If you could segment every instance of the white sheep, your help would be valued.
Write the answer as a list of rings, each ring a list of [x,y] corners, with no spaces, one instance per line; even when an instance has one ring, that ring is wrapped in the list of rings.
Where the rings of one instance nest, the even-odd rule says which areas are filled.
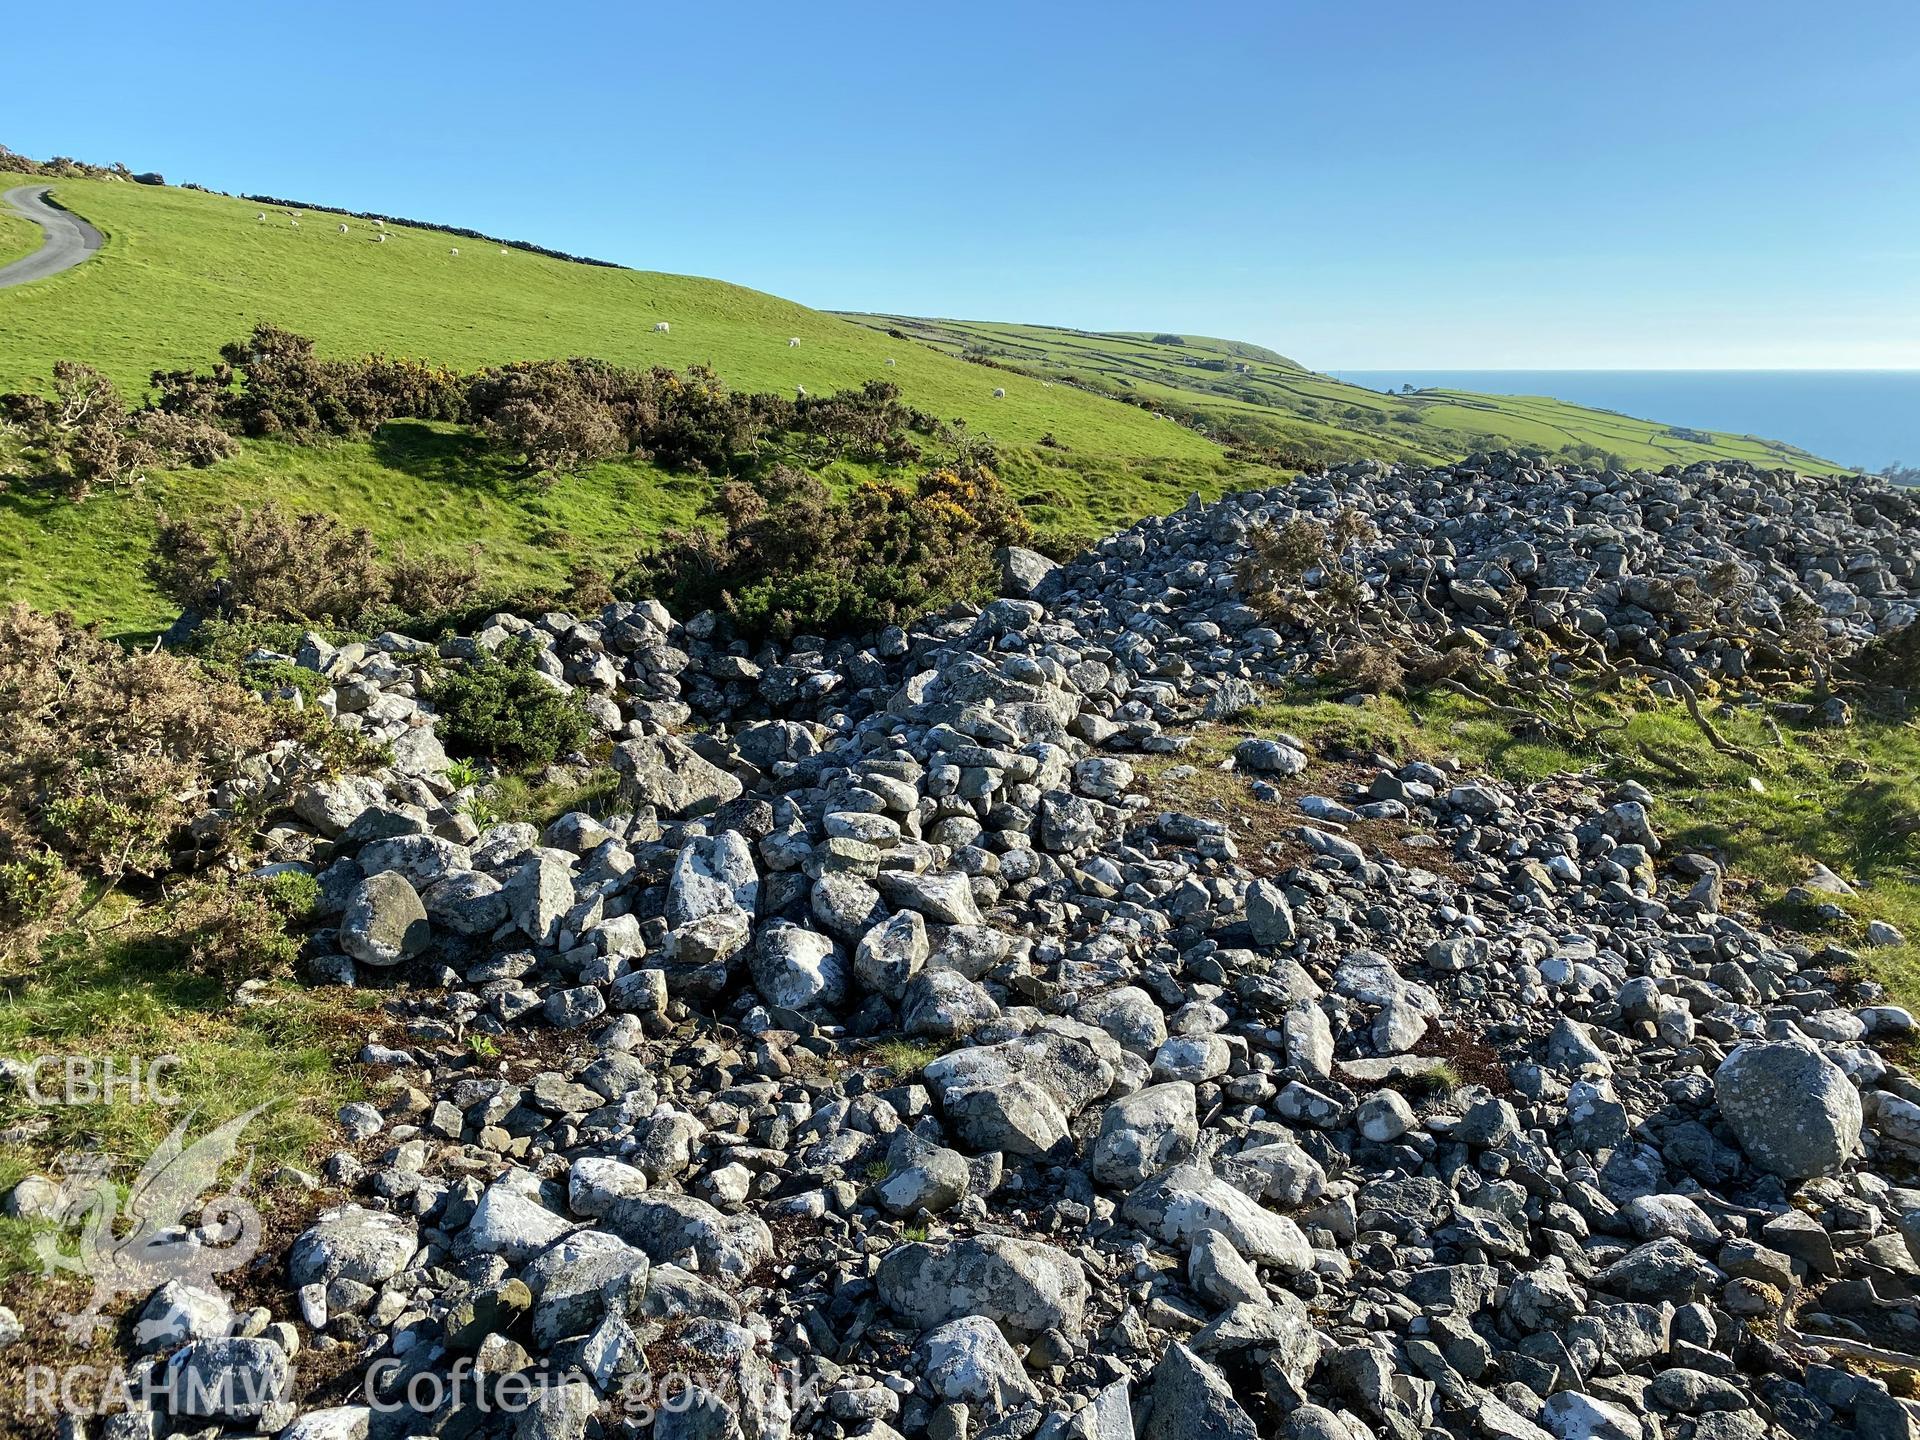
[[[994,399],[1006,398],[1007,391],[1002,387],[996,387],[992,393]]]
[[[896,364],[895,358],[888,357],[884,359],[883,363],[886,368],[894,368]]]
[[[374,242],[383,244],[387,242],[388,237],[384,232],[373,236]]]
[[[796,348],[800,346],[801,342],[800,338],[796,337],[792,337],[787,341],[789,348]]]
[[[375,218],[372,222],[373,226],[378,230],[384,230],[384,221]]]
[[[803,385],[796,385],[796,400],[805,399],[808,393]]]
[[[458,247],[450,247],[449,255],[456,257],[460,254]]]
[[[290,220],[291,227],[296,229],[299,228],[300,221],[298,217],[292,217]]]
[[[267,220],[268,216],[266,212],[263,211],[258,213],[257,220],[263,222]]]
[[[509,250],[508,247],[502,246],[499,253],[504,256],[509,254]]]
[[[341,223],[338,228],[338,232],[342,234],[349,233],[349,225],[345,223]]]
[[[669,322],[661,321],[655,323],[652,328],[654,333],[667,333],[671,330]]]

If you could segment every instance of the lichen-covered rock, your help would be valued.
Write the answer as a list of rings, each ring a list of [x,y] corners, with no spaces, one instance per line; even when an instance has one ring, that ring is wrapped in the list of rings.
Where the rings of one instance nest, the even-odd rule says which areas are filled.
[[[1734,1049],[1714,1074],[1714,1094],[1719,1108],[1753,1165],[1792,1180],[1832,1174],[1841,1168],[1857,1149],[1862,1125],[1862,1109],[1858,1092],[1842,1070],[1811,1047],[1789,1042],[1740,1045]]]

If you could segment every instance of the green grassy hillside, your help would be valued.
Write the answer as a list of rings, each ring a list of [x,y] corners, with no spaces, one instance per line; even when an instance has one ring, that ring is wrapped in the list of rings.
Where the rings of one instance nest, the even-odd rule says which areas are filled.
[[[371,223],[310,210],[295,228],[287,211],[205,192],[78,178],[56,182],[54,196],[108,235],[99,256],[57,277],[0,293],[0,390],[44,387],[55,359],[94,363],[134,396],[154,368],[209,365],[220,347],[264,319],[314,337],[324,354],[356,355],[375,350],[467,368],[513,359],[587,354],[626,364],[712,365],[733,388],[822,394],[881,376],[898,382],[906,402],[992,438],[1003,452],[1003,474],[1036,523],[1093,531],[1224,488],[1235,471],[1219,446],[1172,422],[1065,386],[991,372],[790,302],[722,282],[572,263],[431,230],[390,225],[381,244]],[[24,485],[0,493],[0,598],[22,598],[137,630],[165,622],[168,609],[139,574],[157,506],[180,512],[268,498],[329,512],[415,550],[453,551],[477,541],[503,582],[560,580],[575,561],[629,558],[645,534],[691,517],[706,485],[638,464],[607,464],[543,492],[488,462],[460,434],[402,423],[367,442],[300,449],[249,442],[238,457],[201,473],[153,476],[137,494],[100,494],[80,505]]]
[[[58,179],[54,196],[106,232],[104,251],[72,272],[0,293],[0,389],[42,388],[56,359],[86,360],[137,397],[152,369],[209,365],[220,347],[265,320],[314,337],[323,353],[347,356],[378,350],[469,369],[507,360],[586,354],[625,364],[710,365],[734,388],[820,394],[885,376],[917,407],[993,439],[1004,478],[1037,524],[1091,534],[1271,471],[1250,469],[1249,450],[1302,458],[1438,460],[1503,445],[1655,465],[1721,455],[1814,469],[1828,466],[1793,448],[1730,435],[1699,442],[1654,423],[1553,402],[1437,392],[1391,397],[1331,380],[1259,345],[1187,335],[1170,344],[1149,332],[1102,335],[1032,326],[830,315],[723,282],[568,262],[436,230],[393,225],[379,244],[372,223],[315,210],[300,215],[232,197],[104,179]],[[705,482],[629,462],[603,464],[546,490],[517,477],[459,431],[404,421],[363,442],[299,448],[249,441],[235,458],[203,472],[152,475],[139,489],[73,502],[28,483],[0,489],[0,598],[21,598],[140,632],[170,618],[141,573],[157,510],[188,512],[268,499],[329,513],[419,553],[482,547],[488,571],[504,585],[558,583],[577,562],[619,563],[659,528],[691,519],[709,490]],[[0,258],[38,243],[35,226],[0,227]],[[1144,400],[1182,424],[1120,399]]]
[[[43,233],[36,224],[0,206],[0,266],[4,266],[38,249],[43,239]]]
[[[1436,390],[1388,395],[1322,376],[1262,346],[1184,335],[1178,345],[1159,340],[1150,332],[1095,333],[1038,326],[875,315],[854,317],[880,331],[895,331],[948,354],[973,357],[1114,396],[1149,400],[1223,439],[1326,456],[1368,454],[1383,458],[1449,460],[1476,449],[1532,447],[1577,458],[1602,455],[1636,465],[1660,466],[1709,458],[1733,458],[1805,470],[1841,469],[1796,447],[1753,437],[1677,431],[1667,425],[1540,397],[1505,397]]]
[[[1014,443],[1032,443],[1049,430],[1069,446],[1095,453],[1198,459],[1218,453],[1197,436],[1082,395],[1057,395],[1032,382],[1007,382],[791,302],[718,281],[570,263],[429,230],[388,227],[389,241],[376,245],[370,223],[310,210],[295,229],[287,213],[242,200],[193,191],[100,180],[58,181],[53,197],[107,233],[104,254],[73,271],[0,297],[0,388],[39,383],[56,358],[85,359],[136,391],[155,367],[206,363],[222,345],[264,319],[315,338],[324,353],[359,354],[377,350],[469,369],[509,360],[585,354],[624,364],[710,364],[735,388],[789,392],[798,384],[819,393],[880,376],[887,357],[908,402]]]

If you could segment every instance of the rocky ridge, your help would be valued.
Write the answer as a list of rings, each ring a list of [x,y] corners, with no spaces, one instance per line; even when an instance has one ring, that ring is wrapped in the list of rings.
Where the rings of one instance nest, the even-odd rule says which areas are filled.
[[[1433,472],[1361,465],[1142,522],[1065,567],[1010,554],[1003,599],[855,644],[728,645],[716,619],[620,603],[595,616],[503,617],[438,649],[452,663],[526,634],[553,683],[580,691],[612,745],[621,791],[610,813],[480,828],[464,810],[421,696],[424,646],[397,636],[337,649],[311,638],[295,658],[331,682],[318,703],[395,746],[391,771],[292,790],[273,853],[318,875],[329,920],[309,960],[321,983],[388,983],[387,1029],[359,1056],[392,1083],[340,1117],[351,1141],[323,1170],[331,1203],[285,1257],[294,1313],[233,1315],[217,1297],[155,1294],[155,1352],[232,1400],[116,1433],[276,1432],[302,1440],[409,1434],[970,1437],[1608,1437],[1912,1436],[1920,1426],[1864,1358],[1920,1351],[1920,1192],[1901,1183],[1920,1150],[1920,1089],[1889,1053],[1915,1022],[1865,985],[1842,997],[1834,973],[1846,960],[1728,911],[1716,862],[1663,848],[1642,793],[1572,778],[1522,789],[1428,763],[1331,766],[1290,736],[1249,736],[1233,753],[1263,820],[1149,803],[1135,762],[1179,752],[1308,666],[1316,640],[1249,607],[1236,573],[1255,527],[1356,508],[1374,523],[1357,561],[1367,606],[1424,605],[1492,664],[1550,621],[1695,683],[1741,681],[1768,629],[1816,621],[1839,649],[1911,622],[1920,603],[1920,533],[1901,493],[1725,466],[1657,476],[1544,472],[1500,455]],[[465,1394],[425,1412],[398,1402],[414,1379],[548,1376],[535,1404],[508,1413]],[[1734,567],[1744,586],[1740,636],[1696,629],[1675,582]],[[347,1352],[362,1392],[304,1411],[281,1378],[311,1350]],[[693,1401],[655,1413],[630,1401],[671,1375],[699,1381]]]

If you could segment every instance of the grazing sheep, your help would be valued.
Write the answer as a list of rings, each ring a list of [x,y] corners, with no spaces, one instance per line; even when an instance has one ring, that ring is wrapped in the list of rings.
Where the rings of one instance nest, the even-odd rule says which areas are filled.
[[[896,366],[895,358],[889,357],[884,359],[883,363],[886,368],[893,368]]]
[[[1006,390],[1001,387],[996,387],[992,393],[994,399],[1006,398]]]
[[[345,223],[341,223],[338,228],[339,233],[345,234],[349,232],[349,225]]]
[[[266,212],[263,211],[258,213],[257,220],[264,222],[269,218]]]
[[[509,248],[504,246],[500,248],[500,254],[504,256],[509,254]]]
[[[376,229],[384,230],[384,222],[379,219],[375,219],[371,222]]]
[[[801,340],[797,337],[792,337],[787,341],[789,348],[796,348],[800,346]]]
[[[458,247],[450,247],[449,255],[456,257],[460,254]]]
[[[655,323],[652,328],[655,333],[668,333],[670,329],[669,322],[661,321]]]
[[[796,385],[796,400],[805,399],[808,393],[803,385]]]
[[[292,228],[299,228],[300,221],[298,217],[292,217],[290,220],[290,224]]]
[[[384,244],[387,241],[388,237],[384,232],[373,236],[374,243],[380,243]]]

